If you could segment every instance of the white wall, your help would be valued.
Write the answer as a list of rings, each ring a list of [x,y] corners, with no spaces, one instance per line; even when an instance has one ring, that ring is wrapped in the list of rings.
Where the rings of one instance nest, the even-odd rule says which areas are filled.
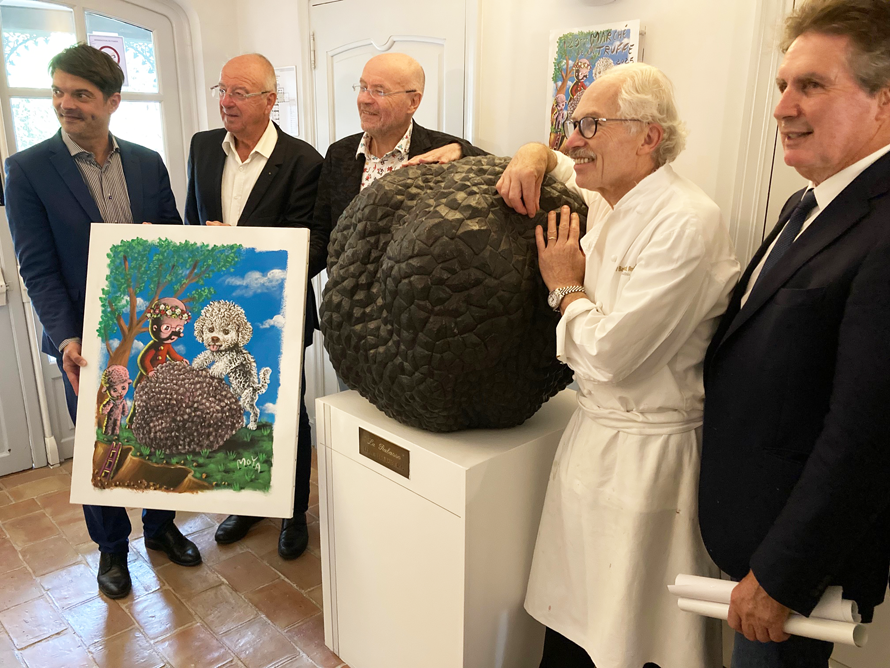
[[[185,11],[190,21],[197,75],[199,114],[199,131],[222,126],[217,101],[210,95],[209,88],[217,83],[221,66],[229,59],[241,53],[238,4],[238,0],[174,0]]]
[[[524,142],[545,140],[545,120],[549,111],[547,91],[551,68],[547,58],[550,30],[567,30],[616,21],[639,19],[647,34],[641,39],[644,49],[643,60],[662,69],[674,82],[680,113],[691,131],[686,150],[675,163],[678,172],[693,180],[718,202],[726,217],[731,205],[739,154],[739,130],[743,116],[758,0],[621,0],[605,6],[593,6],[583,0],[552,0],[545,2],[506,0],[481,0],[480,15],[479,68],[475,127],[477,144],[497,154],[510,155]]]
[[[746,108],[752,63],[756,60],[762,0],[619,0],[604,6],[592,6],[589,0],[474,0],[478,7],[477,61],[472,141],[495,154],[510,155],[523,143],[545,139],[546,131],[549,32],[630,19],[639,19],[647,34],[642,39],[644,61],[664,69],[675,85],[680,111],[690,130],[688,146],[675,165],[679,172],[693,180],[717,201],[734,232],[751,224],[746,220],[733,220],[733,200],[739,196],[737,181],[742,161],[740,129],[747,123]],[[221,64],[236,54],[252,51],[262,52],[276,65],[296,65],[303,97],[301,135],[311,141],[314,135],[308,102],[312,89],[311,73],[304,54],[309,52],[303,37],[308,16],[307,3],[299,0],[175,0],[197,19],[198,45],[204,79],[201,95],[207,110],[201,127],[220,127],[217,105],[205,90],[216,81]]]

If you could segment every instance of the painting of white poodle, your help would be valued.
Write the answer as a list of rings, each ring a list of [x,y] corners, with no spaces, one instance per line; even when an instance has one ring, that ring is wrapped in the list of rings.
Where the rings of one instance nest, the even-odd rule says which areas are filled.
[[[253,336],[253,329],[242,307],[231,301],[220,300],[207,303],[194,325],[194,337],[207,348],[195,358],[191,366],[196,369],[207,368],[211,376],[228,381],[231,390],[245,412],[249,414],[248,429],[253,430],[257,428],[260,413],[257,403],[258,398],[268,387],[271,369],[266,367],[258,371],[255,359],[245,348]]]

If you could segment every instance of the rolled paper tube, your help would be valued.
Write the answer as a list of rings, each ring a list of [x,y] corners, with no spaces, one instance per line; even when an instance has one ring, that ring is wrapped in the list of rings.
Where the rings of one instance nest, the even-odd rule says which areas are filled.
[[[713,602],[729,604],[732,591],[737,583],[731,581],[684,574],[680,574],[676,576],[675,585],[668,585],[669,591],[676,596]],[[827,587],[819,602],[808,617],[853,623],[857,623],[861,621],[856,602],[851,600],[842,598],[842,588],[838,586]]]
[[[786,621],[784,627],[785,633],[834,643],[838,643],[862,647],[867,643],[868,630],[866,625],[822,619],[809,618],[793,613]],[[708,617],[724,620],[728,619],[729,605],[715,602],[691,599],[680,597],[678,601],[678,607],[682,610]]]

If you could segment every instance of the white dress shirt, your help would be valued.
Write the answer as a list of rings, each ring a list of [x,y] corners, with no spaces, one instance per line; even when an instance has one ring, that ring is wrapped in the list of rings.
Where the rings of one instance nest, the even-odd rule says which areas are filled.
[[[875,162],[890,151],[890,145],[887,145],[835,174],[827,179],[817,186],[810,182],[807,189],[814,189],[814,193],[817,203],[805,221],[795,240],[807,229],[821,212],[848,186],[863,172]],[[777,236],[752,273],[747,284],[745,293],[741,301],[741,306],[745,305],[756,282],[761,272],[766,259],[771,252],[779,236]]]
[[[264,133],[255,147],[246,160],[242,162],[235,147],[235,139],[231,132],[227,132],[222,143],[223,149],[227,155],[224,167],[221,186],[221,200],[223,216],[222,222],[228,225],[236,226],[249,196],[277,142],[278,134],[274,124],[270,121]]]

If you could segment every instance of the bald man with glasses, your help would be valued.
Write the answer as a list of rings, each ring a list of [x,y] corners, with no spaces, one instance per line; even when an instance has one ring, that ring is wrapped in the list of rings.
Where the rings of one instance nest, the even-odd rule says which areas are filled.
[[[424,128],[412,120],[423,98],[425,75],[419,63],[407,54],[390,53],[376,56],[365,64],[359,83],[353,86],[357,94],[357,105],[363,132],[346,137],[332,144],[327,151],[320,179],[314,216],[317,226],[324,226],[329,234],[350,202],[364,188],[380,177],[405,165],[438,162],[443,163],[469,156],[485,155],[484,151],[457,137]]]

